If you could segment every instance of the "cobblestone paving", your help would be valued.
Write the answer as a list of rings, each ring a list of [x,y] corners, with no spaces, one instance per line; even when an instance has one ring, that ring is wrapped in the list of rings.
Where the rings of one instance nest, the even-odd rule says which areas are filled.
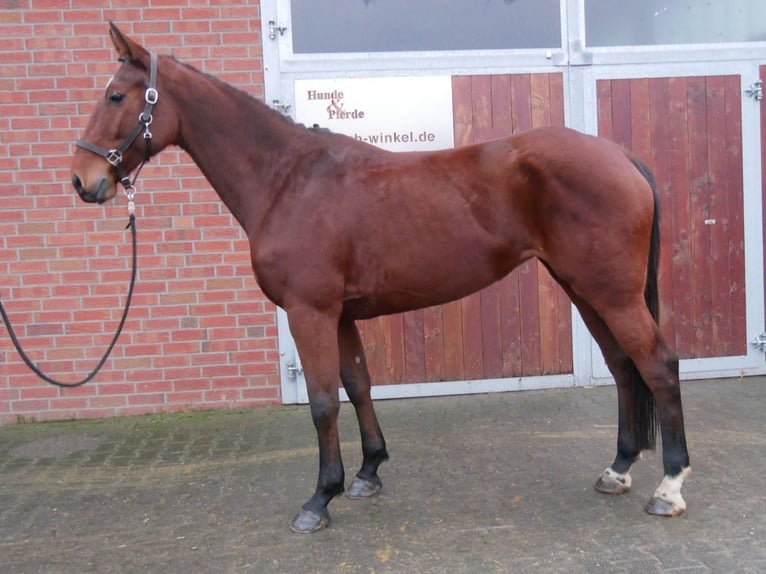
[[[652,452],[633,469],[634,491],[618,498],[595,493],[591,484],[614,455],[616,403],[614,388],[580,389],[379,402],[377,406],[392,458],[382,469],[384,492],[373,501],[353,502],[340,497],[331,504],[331,529],[309,536],[292,535],[287,524],[314,487],[316,464],[315,438],[307,407],[276,407],[243,412],[208,412],[90,421],[0,426],[0,570],[2,574],[107,572],[166,573],[229,572],[340,573],[653,573],[766,572],[766,497],[764,469],[766,446],[766,378],[684,383],[687,431],[694,473],[684,488],[689,512],[679,519],[658,519],[641,510],[661,478],[661,457]],[[348,480],[361,456],[352,408],[343,406],[341,432]]]

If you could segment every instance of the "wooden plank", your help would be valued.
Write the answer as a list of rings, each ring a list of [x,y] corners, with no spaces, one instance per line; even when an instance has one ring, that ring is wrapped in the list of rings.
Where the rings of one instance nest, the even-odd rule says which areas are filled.
[[[467,145],[473,141],[473,122],[472,115],[473,111],[471,102],[472,92],[471,88],[472,80],[472,76],[452,76],[452,83],[453,109],[453,121],[454,141],[455,147]]]
[[[550,117],[551,125],[560,126],[565,126],[564,94],[563,79],[563,74],[559,73],[552,73],[548,75],[550,83]]]
[[[462,341],[464,368],[464,377],[469,380],[483,379],[482,327],[481,293],[477,293],[460,300],[463,329],[463,337]]]
[[[708,277],[710,294],[710,325],[706,335],[710,342],[712,356],[726,356],[731,354],[730,306],[729,287],[736,271],[729,268],[728,251],[728,212],[726,160],[726,131],[725,86],[723,76],[706,77],[706,102],[708,183],[709,197],[708,203],[709,267],[711,272]]]
[[[402,317],[403,321],[404,341],[404,361],[405,377],[399,382],[410,383],[419,383],[426,380],[425,346],[424,329],[424,319],[423,310],[416,310],[405,313]]]
[[[558,336],[559,346],[558,350],[559,362],[557,373],[573,373],[572,312],[572,305],[570,299],[563,290],[557,286],[557,300]],[[559,73],[553,73],[549,75],[550,85],[550,125],[565,126],[565,120],[563,74]]]
[[[481,309],[482,369],[483,378],[502,378],[503,365],[502,360],[502,339],[500,314],[501,310],[500,305],[501,290],[500,284],[496,283],[486,288],[480,293]]]
[[[551,291],[551,304],[555,314],[553,318],[558,343],[555,356],[550,368],[550,374],[556,374],[573,372],[572,345],[571,302],[561,288],[546,271],[545,280]],[[548,125],[555,126],[563,126],[565,122],[564,111],[563,75],[559,73],[547,74],[549,85],[549,102]]]
[[[457,301],[442,305],[443,345],[443,374],[444,380],[460,380],[465,378],[463,347],[463,323],[461,305],[461,301]],[[453,103],[454,138],[456,147],[467,145],[473,141],[472,76],[453,76],[452,81]]]
[[[493,75],[491,79],[492,109],[492,121],[491,138],[496,139],[508,136],[512,134],[512,121],[511,112],[512,108],[511,87],[511,80],[509,75]]]
[[[538,282],[538,262],[531,259],[518,268],[520,291],[521,347],[523,375],[531,376],[543,374],[541,351],[542,344],[539,332],[540,322],[540,310]]]
[[[443,325],[441,306],[435,306],[423,310],[424,345],[425,365],[426,372],[425,377],[425,381],[445,381]]]
[[[358,321],[357,323],[363,343],[367,365],[373,384],[384,384],[387,382],[386,377],[386,367],[385,363],[386,355],[385,325],[382,317],[363,321]]]
[[[746,306],[744,235],[744,195],[742,148],[742,104],[741,81],[739,75],[725,76],[726,144],[725,142],[726,156],[725,179],[727,185],[725,196],[728,202],[728,267],[735,271],[729,289],[730,306],[729,310],[731,355],[743,355],[747,353],[748,340]]]
[[[690,177],[690,236],[692,252],[692,264],[691,273],[688,278],[692,299],[694,323],[693,357],[697,358],[713,356],[711,337],[709,335],[711,328],[711,307],[709,277],[712,270],[709,259],[710,249],[710,238],[709,227],[703,222],[709,218],[709,192],[707,136],[706,81],[705,77],[692,77],[687,79],[687,96],[689,129]]]
[[[385,330],[386,336],[386,367],[385,380],[387,384],[394,384],[404,382],[406,374],[405,365],[404,318],[402,314],[383,317],[382,320],[387,327]]]
[[[667,183],[669,179],[668,146],[667,115],[665,81],[655,82],[645,79],[632,79],[630,88],[631,108],[631,149],[634,154],[649,165],[653,170],[658,187],[661,202],[663,193],[668,194]],[[663,293],[672,292],[672,268],[663,274],[662,263],[668,266],[671,262],[667,247],[672,227],[665,217],[664,232],[661,228],[661,237],[666,237],[665,248],[660,250],[661,261],[659,286],[661,297]],[[666,301],[660,301],[660,320],[662,329],[663,311]],[[657,100],[657,94],[653,93],[653,89],[659,93],[661,100]],[[672,308],[665,315],[672,316]],[[665,325],[672,325],[665,317]],[[660,155],[658,149],[664,151]]]
[[[461,303],[460,300],[442,305],[442,309],[444,356],[444,380],[460,380],[465,379],[464,367],[463,348],[462,342],[463,336],[463,327],[462,320]]]
[[[557,285],[543,265],[538,261],[536,266],[538,287],[538,300],[540,352],[540,364],[541,374],[557,374],[560,368],[559,361],[559,352],[561,344],[559,337],[559,330]]]
[[[686,78],[668,78],[669,110],[669,128],[671,175],[670,185],[672,193],[669,204],[672,223],[672,267],[676,288],[673,293],[673,311],[675,339],[674,344],[675,351],[683,358],[691,358],[693,354],[693,345],[694,333],[692,299],[688,280],[692,267],[692,259],[689,216],[690,206],[688,191],[690,175],[689,158],[689,139],[686,86]]]
[[[507,376],[507,346],[518,342],[518,304],[513,308],[513,301],[518,301],[518,281],[515,275],[511,275],[489,288],[487,295],[483,300],[484,321],[483,334],[485,343],[484,356],[484,366],[485,376],[495,378]],[[513,134],[511,79],[511,75],[492,75],[491,85],[492,103],[492,123],[490,136],[493,140]],[[490,316],[494,313],[495,317]]]
[[[571,302],[569,298],[561,288],[557,288],[557,306],[559,310],[558,315],[559,364],[557,372],[561,374],[573,372],[573,352]]]
[[[483,378],[482,311],[482,293],[476,293],[461,300],[461,308],[463,327],[463,356],[465,377],[471,380]],[[481,132],[487,132],[491,127],[491,78],[487,75],[472,76],[471,87],[471,113],[472,129],[470,133],[470,140],[464,143],[476,143],[481,141]]]
[[[520,317],[518,272],[513,272],[498,284],[500,347],[501,377],[520,376],[522,372]],[[508,75],[493,76],[492,90],[493,94],[493,137],[502,137],[510,135],[514,132],[513,114],[514,104],[512,88],[512,76]]]
[[[672,206],[673,192],[671,185],[671,149],[669,119],[669,95],[667,78],[652,78],[649,89],[650,95],[651,153],[650,165],[655,176],[660,204],[661,242],[659,274],[660,308],[660,328],[671,345],[675,339],[673,310],[674,277],[672,265],[673,228],[670,210]]]
[[[481,378],[496,378],[502,375],[500,316],[499,300],[500,294],[499,286],[495,284],[488,287],[481,291],[478,297],[481,315],[481,327],[480,348],[482,361],[481,368]],[[502,99],[504,85],[493,76],[479,76],[474,79],[474,142],[481,142],[489,141],[496,138],[495,126],[496,112],[499,122],[510,115],[510,111],[507,107],[507,102]],[[494,91],[497,87],[500,91],[501,101],[496,103]],[[496,105],[500,106],[498,110],[494,109]],[[510,93],[508,88],[504,93]]]
[[[511,134],[511,119],[510,78],[506,75],[501,76],[490,76],[486,84],[487,77],[480,77],[481,87],[479,91],[479,106],[474,100],[474,138],[476,142],[487,141]],[[486,288],[479,295],[481,315],[482,378],[495,378],[502,377],[503,366],[502,359],[502,342],[500,301],[504,294],[501,284],[497,283]],[[488,107],[489,115],[484,115]]]
[[[518,268],[516,272],[518,276],[519,286],[519,320],[520,330],[519,339],[520,343],[522,375],[532,376],[542,374],[540,350],[539,323],[539,303],[536,261],[529,261]],[[512,112],[513,129],[515,133],[527,130],[533,127],[531,94],[531,75],[527,74],[512,75],[511,82],[511,89],[513,105]]]
[[[612,132],[611,139],[624,147],[630,149],[632,142],[632,129],[631,118],[632,112],[631,105],[630,92],[631,84],[630,80],[619,79],[611,80],[611,88],[612,104],[611,108],[612,116]]]
[[[598,135],[607,139],[614,140],[612,120],[612,92],[610,80],[598,80],[596,85],[597,95],[597,109]]]
[[[488,75],[477,75],[472,77],[471,93],[472,95],[472,118],[473,126],[471,143],[478,143],[486,141],[492,138],[492,123],[493,119],[492,98],[492,77]]]
[[[533,74],[530,78],[530,101],[531,107],[532,127],[542,127],[551,125],[550,118],[550,82],[547,74]]]
[[[652,139],[650,84],[648,79],[634,79],[630,81],[631,121],[630,131],[631,137],[629,148],[641,161],[649,163],[651,159]]]
[[[518,271],[514,271],[501,282],[501,287],[503,294],[500,300],[500,319],[502,358],[502,373],[504,377],[517,377],[522,375],[523,371],[521,340],[521,321],[519,277]]]
[[[537,262],[536,268],[538,291],[538,315],[539,319],[538,338],[540,342],[540,374],[552,374],[557,372],[559,368],[559,333],[557,299],[556,292],[557,286],[555,282],[541,263]],[[543,127],[551,125],[550,106],[550,83],[548,74],[536,74],[531,77],[530,88],[530,97],[532,104],[532,127]]]
[[[513,134],[530,129],[532,126],[531,112],[530,93],[531,76],[528,74],[517,74],[511,76],[512,118],[512,124]]]

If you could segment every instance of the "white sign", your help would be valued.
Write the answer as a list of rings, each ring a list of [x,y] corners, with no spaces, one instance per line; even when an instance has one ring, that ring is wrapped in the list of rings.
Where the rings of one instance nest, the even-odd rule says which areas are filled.
[[[391,151],[419,151],[443,149],[454,147],[451,77],[447,76],[434,77],[405,77],[338,79],[308,79],[295,81],[296,121],[309,126],[317,125],[355,138]]]

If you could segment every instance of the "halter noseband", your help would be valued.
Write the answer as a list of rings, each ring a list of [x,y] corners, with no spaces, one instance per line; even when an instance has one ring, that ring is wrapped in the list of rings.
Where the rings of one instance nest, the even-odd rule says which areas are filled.
[[[151,111],[158,100],[158,93],[156,89],[157,73],[157,53],[151,53],[151,59],[149,85],[144,94],[145,106],[143,111],[139,114],[137,126],[125,139],[119,148],[109,150],[83,140],[77,140],[76,145],[100,156],[116,169],[128,200],[128,209],[131,214],[134,210],[133,198],[135,193],[134,183],[136,179],[131,180],[123,165],[123,156],[126,151],[134,142],[142,131],[144,140],[146,145],[144,158],[136,174],[136,178],[144,164],[150,160],[152,134],[149,127],[153,120]]]

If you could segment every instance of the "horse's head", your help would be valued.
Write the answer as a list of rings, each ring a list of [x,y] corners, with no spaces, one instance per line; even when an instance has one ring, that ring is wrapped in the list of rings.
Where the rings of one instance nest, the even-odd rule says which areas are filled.
[[[168,102],[162,102],[162,87],[158,72],[158,60],[140,45],[122,33],[114,24],[110,22],[110,36],[118,53],[121,64],[118,70],[108,83],[102,98],[98,101],[73,158],[72,169],[72,184],[83,201],[102,203],[114,197],[117,189],[116,184],[121,180],[127,189],[129,183],[128,174],[142,162],[171,143],[175,137],[175,126],[174,111]]]

